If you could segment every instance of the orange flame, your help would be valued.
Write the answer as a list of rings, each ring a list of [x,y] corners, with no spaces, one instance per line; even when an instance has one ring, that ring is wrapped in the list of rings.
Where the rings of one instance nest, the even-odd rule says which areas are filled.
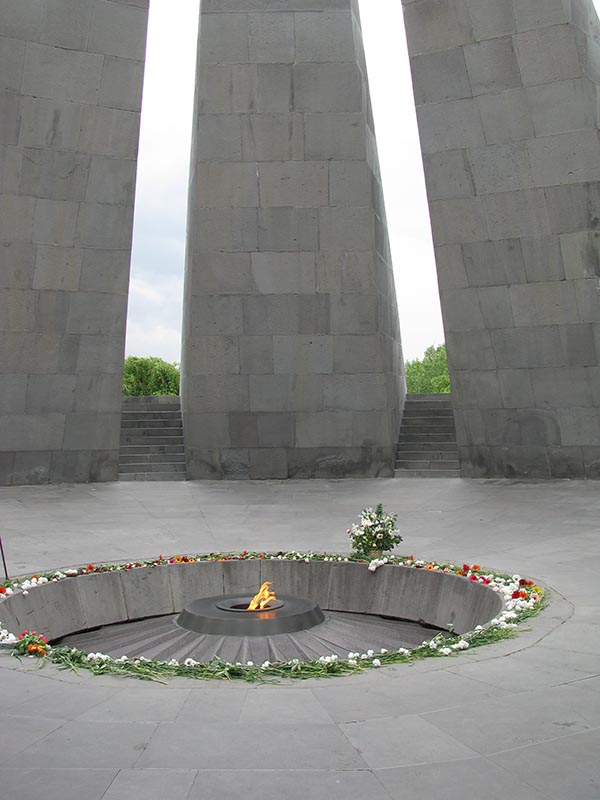
[[[270,587],[273,582],[267,581],[262,584],[258,593],[252,599],[247,609],[249,611],[261,610],[267,607],[270,602],[276,600],[276,596],[274,592],[270,591]]]

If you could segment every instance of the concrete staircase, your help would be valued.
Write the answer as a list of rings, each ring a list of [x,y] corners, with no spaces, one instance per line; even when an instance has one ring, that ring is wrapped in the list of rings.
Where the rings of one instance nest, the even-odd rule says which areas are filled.
[[[186,466],[180,401],[180,397],[125,397],[123,401],[122,411],[119,465],[119,481],[179,481],[186,480]]]
[[[414,394],[407,395],[400,433],[395,466],[395,477],[460,478],[460,468],[456,438],[454,417],[449,394]]]

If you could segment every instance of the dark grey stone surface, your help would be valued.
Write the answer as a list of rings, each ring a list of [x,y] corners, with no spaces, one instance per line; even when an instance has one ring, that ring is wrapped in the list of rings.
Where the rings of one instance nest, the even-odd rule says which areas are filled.
[[[133,207],[148,7],[146,0],[131,3],[60,0],[26,0],[22,3],[3,2],[0,17],[3,83],[0,98],[0,142],[3,164],[7,156],[15,167],[0,186],[0,319],[0,385],[9,387],[0,408],[0,485],[116,481],[123,353],[133,217]]]
[[[235,10],[202,6],[190,213],[182,363],[182,402],[189,478],[271,479],[392,475],[395,442],[404,392],[396,303],[362,43],[358,5],[350,0],[337,0],[335,4],[319,2],[234,4]],[[359,360],[363,337],[369,337],[369,356]],[[209,414],[222,417],[211,425]]]
[[[597,376],[600,354],[589,327],[600,320],[600,298],[589,282],[599,272],[596,237],[600,146],[597,136],[598,35],[600,27],[592,1],[513,4],[514,11],[497,4],[467,0],[415,3],[404,1],[404,9],[437,263],[462,473],[466,477],[594,477],[578,447],[599,444]],[[481,411],[477,426],[473,425],[474,409]],[[547,53],[561,53],[555,61]]]

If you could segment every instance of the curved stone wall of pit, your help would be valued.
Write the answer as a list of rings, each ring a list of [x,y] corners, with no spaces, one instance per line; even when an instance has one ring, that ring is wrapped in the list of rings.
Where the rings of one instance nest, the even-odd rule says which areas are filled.
[[[45,584],[10,596],[0,603],[0,621],[16,635],[23,629],[35,629],[52,640],[86,629],[148,617],[178,613],[186,603],[199,597],[227,594],[253,594],[264,580],[272,580],[277,593],[300,596],[316,601],[324,610],[345,611],[397,617],[443,628],[451,626],[459,634],[485,623],[501,611],[502,601],[499,595],[483,585],[470,582],[456,575],[386,564],[373,573],[363,564],[340,562],[258,560],[252,561],[198,562],[92,574]]]

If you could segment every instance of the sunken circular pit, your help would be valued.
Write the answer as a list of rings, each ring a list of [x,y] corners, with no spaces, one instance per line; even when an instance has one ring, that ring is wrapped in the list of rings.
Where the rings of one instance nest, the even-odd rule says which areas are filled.
[[[240,556],[191,556],[139,563],[81,568],[48,574],[43,585],[36,581],[0,601],[0,618],[10,631],[34,627],[50,639],[55,654],[72,664],[74,648],[82,655],[80,665],[114,663],[120,670],[127,661],[130,670],[145,669],[148,662],[166,665],[160,668],[202,670],[202,677],[223,677],[223,670],[246,664],[289,664],[297,677],[297,663],[312,664],[339,658],[345,669],[353,669],[360,651],[377,666],[375,653],[386,653],[385,663],[421,652],[429,640],[450,654],[452,647],[466,646],[457,640],[486,625],[503,610],[502,592],[486,585],[483,576],[466,577],[458,567],[397,559],[375,565],[338,556],[292,553],[281,556],[245,553]],[[272,598],[268,607],[249,612],[247,603],[261,583],[275,585],[280,599]]]

